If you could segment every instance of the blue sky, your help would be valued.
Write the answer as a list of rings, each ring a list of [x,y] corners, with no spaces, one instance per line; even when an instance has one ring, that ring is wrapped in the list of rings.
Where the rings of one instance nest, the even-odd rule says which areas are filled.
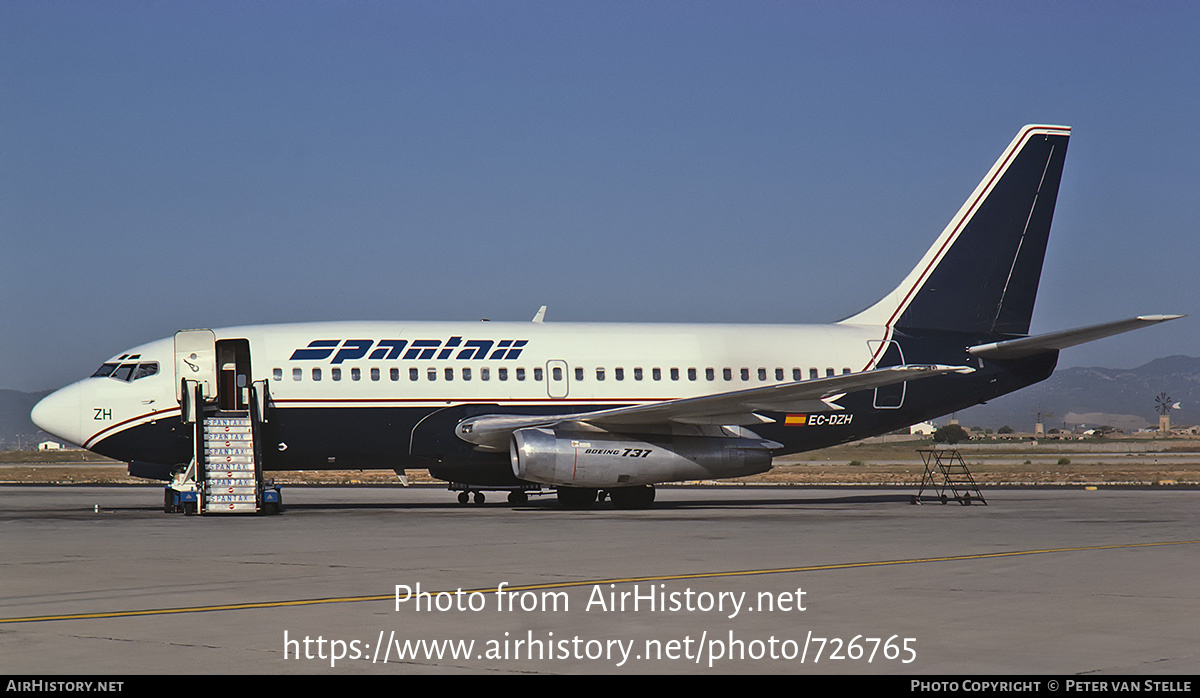
[[[1200,171],[1200,6],[1195,3],[459,2],[4,2],[0,14],[0,388],[43,390],[75,380],[121,349],[189,327],[337,319],[528,319],[544,303],[551,321],[826,322],[854,313],[892,288],[917,260],[1023,123],[1061,123],[1074,128],[1033,327],[1040,332],[1155,312],[1196,313]],[[1160,355],[1197,352],[1200,324],[1192,318],[1064,352],[1060,365],[1135,366]]]

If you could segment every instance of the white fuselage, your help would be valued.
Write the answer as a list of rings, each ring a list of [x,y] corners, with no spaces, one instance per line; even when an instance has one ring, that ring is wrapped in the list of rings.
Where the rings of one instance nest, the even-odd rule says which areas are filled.
[[[250,363],[248,381],[267,381],[273,407],[282,410],[321,407],[438,407],[450,404],[591,405],[632,404],[712,394],[866,370],[875,362],[887,328],[849,325],[748,325],[449,322],[332,322],[223,328],[214,331],[217,341],[247,339]],[[108,360],[105,364],[158,364],[156,373],[134,380],[106,377],[85,379],[58,391],[56,401],[39,406],[38,420],[52,433],[88,448],[122,430],[177,415],[174,342],[169,338],[137,346]],[[333,343],[325,351],[307,349],[312,342]],[[324,358],[294,358],[306,351]],[[520,348],[500,347],[506,340]]]

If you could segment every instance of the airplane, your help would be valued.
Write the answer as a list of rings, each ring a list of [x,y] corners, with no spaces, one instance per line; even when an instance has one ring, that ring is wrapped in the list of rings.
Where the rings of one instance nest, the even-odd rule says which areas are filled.
[[[526,491],[553,488],[562,507],[587,508],[606,496],[619,508],[651,507],[659,483],[741,477],[767,471],[773,458],[879,435],[999,397],[1050,377],[1061,349],[1183,316],[1150,315],[1031,337],[1029,329],[1070,134],[1067,126],[1029,125],[1022,128],[910,273],[876,304],[830,325],[546,323],[544,306],[531,322],[328,322],[189,330],[127,350],[105,361],[93,375],[56,391],[36,405],[31,418],[43,431],[126,463],[132,475],[170,481],[164,510],[209,513],[279,509],[260,479],[275,470],[357,469],[423,469],[481,503],[484,489],[510,490],[510,502],[527,502]]]

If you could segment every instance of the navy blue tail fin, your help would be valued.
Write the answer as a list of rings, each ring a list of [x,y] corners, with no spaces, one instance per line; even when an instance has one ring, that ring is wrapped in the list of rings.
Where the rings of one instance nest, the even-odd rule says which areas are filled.
[[[1070,133],[1069,127],[1030,125],[1022,129],[916,267],[897,288],[874,305],[841,323],[883,325],[904,329],[926,329],[995,334],[1028,334]]]

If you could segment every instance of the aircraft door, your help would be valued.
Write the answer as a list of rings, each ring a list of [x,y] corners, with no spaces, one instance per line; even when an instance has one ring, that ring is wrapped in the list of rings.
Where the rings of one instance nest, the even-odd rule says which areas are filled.
[[[249,342],[245,339],[230,339],[216,342],[217,362],[219,370],[219,379],[217,397],[219,410],[249,410],[251,371]]]
[[[873,368],[884,368],[904,364],[903,354],[899,344],[894,341],[882,342],[875,340],[867,342],[874,356],[879,356]],[[898,409],[902,407],[906,391],[906,382],[875,388],[873,406],[877,409]]]
[[[200,383],[204,400],[210,400],[215,397],[217,388],[216,369],[216,344],[214,332],[207,329],[180,330],[175,335],[174,343],[175,363],[175,385],[177,400],[183,403],[185,398],[184,389],[184,381]]]
[[[547,388],[549,397],[558,399],[567,397],[569,390],[568,365],[564,360],[549,360],[546,365],[547,375]]]

